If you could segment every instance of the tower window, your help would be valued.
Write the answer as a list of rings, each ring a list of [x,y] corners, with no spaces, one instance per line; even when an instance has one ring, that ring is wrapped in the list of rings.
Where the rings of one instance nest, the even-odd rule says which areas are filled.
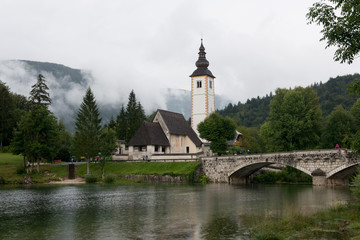
[[[202,88],[202,81],[197,81],[197,88]]]
[[[212,81],[210,79],[209,84],[209,88],[212,89]]]

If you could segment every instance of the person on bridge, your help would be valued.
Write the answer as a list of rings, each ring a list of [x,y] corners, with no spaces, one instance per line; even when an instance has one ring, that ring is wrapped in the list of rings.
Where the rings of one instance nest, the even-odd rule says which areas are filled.
[[[340,149],[340,147],[337,143],[335,146],[335,149]]]

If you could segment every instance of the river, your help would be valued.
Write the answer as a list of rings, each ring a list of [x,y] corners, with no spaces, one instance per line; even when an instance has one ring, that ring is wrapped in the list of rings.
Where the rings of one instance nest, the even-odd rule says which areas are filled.
[[[128,185],[96,185],[54,186],[44,185],[25,187],[0,187],[0,239],[35,239],[39,240],[76,239],[242,239],[248,239],[248,231],[241,222],[241,215],[250,214],[259,217],[264,214],[282,215],[290,211],[300,211],[304,213],[310,213],[334,204],[349,201],[351,197],[350,189],[346,188],[316,187],[309,185],[230,185],[226,184],[190,185],[167,185],[132,184]]]

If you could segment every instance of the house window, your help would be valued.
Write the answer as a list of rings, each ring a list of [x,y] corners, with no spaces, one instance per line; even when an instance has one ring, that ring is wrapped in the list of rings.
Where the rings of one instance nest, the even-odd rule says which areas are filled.
[[[187,146],[186,149],[186,153],[189,153],[190,151],[189,146]]]
[[[212,89],[212,81],[210,79],[209,84],[209,88]]]
[[[155,146],[155,152],[158,152],[159,151],[159,147],[157,146]]]
[[[202,88],[202,81],[197,81],[197,88]]]

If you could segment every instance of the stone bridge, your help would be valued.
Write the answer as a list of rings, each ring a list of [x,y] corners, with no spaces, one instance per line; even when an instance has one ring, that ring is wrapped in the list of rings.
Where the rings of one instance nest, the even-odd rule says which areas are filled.
[[[355,154],[352,150],[344,149],[330,149],[328,150],[321,150],[299,151],[275,153],[254,154],[216,157],[205,157],[201,159],[204,172],[212,182],[232,183],[236,184],[243,183],[248,183],[250,175],[262,168],[272,164],[279,164],[293,167],[313,177],[313,185],[323,186],[326,185],[349,185],[348,177],[355,173],[360,162],[360,156]]]

